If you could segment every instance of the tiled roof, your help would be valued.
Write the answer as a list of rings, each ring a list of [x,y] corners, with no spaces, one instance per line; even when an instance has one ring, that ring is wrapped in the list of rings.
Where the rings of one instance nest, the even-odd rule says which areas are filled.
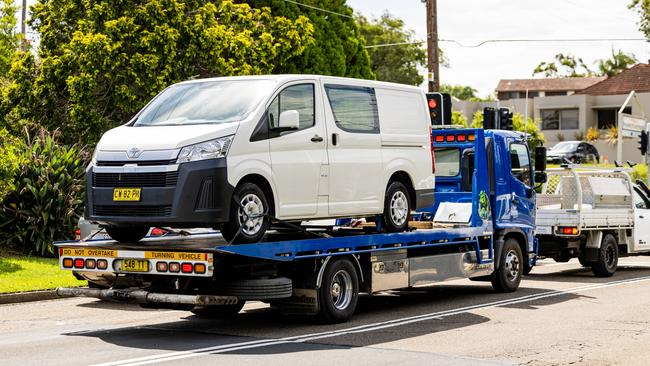
[[[595,95],[608,95],[629,94],[630,91],[634,90],[637,92],[646,92],[650,91],[650,64],[638,64],[618,74],[598,83],[579,91],[580,94]]]
[[[521,91],[575,91],[582,90],[602,81],[606,79],[605,77],[586,77],[584,78],[556,78],[534,79],[508,79],[500,80],[496,90],[498,92]]]

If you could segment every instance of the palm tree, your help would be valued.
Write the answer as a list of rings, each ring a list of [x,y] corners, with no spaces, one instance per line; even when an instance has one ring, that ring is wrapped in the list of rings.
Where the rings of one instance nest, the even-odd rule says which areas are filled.
[[[615,52],[612,48],[612,58],[599,60],[597,65],[600,75],[610,77],[618,74],[623,71],[627,69],[631,66],[637,63],[637,61],[634,55],[625,53],[621,50]]]

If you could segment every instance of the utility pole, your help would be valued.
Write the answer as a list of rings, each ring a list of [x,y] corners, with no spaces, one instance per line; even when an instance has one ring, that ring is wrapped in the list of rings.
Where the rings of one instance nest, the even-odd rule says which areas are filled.
[[[27,49],[26,44],[27,40],[26,35],[26,26],[27,6],[27,0],[23,0],[22,3],[22,7],[21,12],[22,10],[21,16],[22,14],[21,21],[21,25],[22,43],[22,47],[23,51]]]
[[[439,64],[438,36],[437,25],[437,0],[421,0],[426,1],[427,23],[427,40],[428,68],[429,79],[428,86],[429,92],[440,91]]]

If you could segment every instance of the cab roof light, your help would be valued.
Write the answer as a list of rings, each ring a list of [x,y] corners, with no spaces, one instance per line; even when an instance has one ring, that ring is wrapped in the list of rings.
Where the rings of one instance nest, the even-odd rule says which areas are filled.
[[[444,136],[442,135],[436,135],[435,138],[435,142],[444,142]]]
[[[454,142],[455,140],[455,135],[447,135],[446,138],[446,142]]]
[[[472,141],[471,142],[475,141],[475,135],[473,134],[469,134],[467,137],[468,141]]]
[[[459,136],[458,134],[456,138],[458,142],[465,142],[466,140],[466,135],[464,135],[460,134]]]

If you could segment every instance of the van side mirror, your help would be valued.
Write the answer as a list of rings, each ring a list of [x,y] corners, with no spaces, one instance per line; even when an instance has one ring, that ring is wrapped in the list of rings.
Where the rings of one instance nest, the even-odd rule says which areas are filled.
[[[299,112],[296,110],[288,110],[281,113],[279,117],[278,126],[279,130],[295,130],[299,129]]]
[[[544,147],[536,147],[535,150],[535,171],[538,172],[545,172],[547,167],[547,149]]]

